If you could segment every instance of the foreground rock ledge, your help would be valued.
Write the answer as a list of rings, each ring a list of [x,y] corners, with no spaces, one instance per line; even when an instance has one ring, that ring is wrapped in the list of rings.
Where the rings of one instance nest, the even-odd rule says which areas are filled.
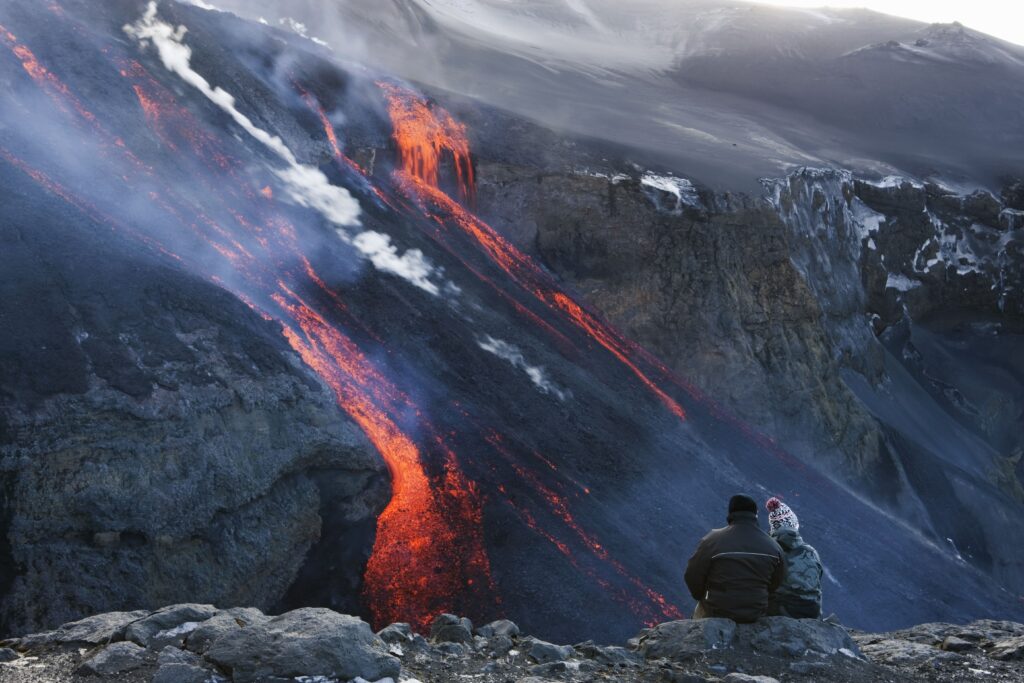
[[[448,614],[437,616],[427,636],[415,633],[408,624],[392,624],[375,634],[363,620],[320,608],[304,608],[273,617],[251,608],[219,609],[211,605],[181,604],[154,611],[112,612],[66,624],[52,631],[11,639],[0,645],[0,682],[115,681],[123,683],[363,683],[376,681],[437,683],[466,680],[482,683],[537,683],[602,681],[688,683],[766,683],[803,680],[860,683],[888,681],[1024,681],[1024,624],[987,620],[964,625],[928,624],[885,634],[854,633],[835,623],[770,616],[754,624],[739,624],[723,619],[667,622],[643,631],[624,645],[554,644],[522,633],[512,621],[500,620],[476,627],[469,619]]]

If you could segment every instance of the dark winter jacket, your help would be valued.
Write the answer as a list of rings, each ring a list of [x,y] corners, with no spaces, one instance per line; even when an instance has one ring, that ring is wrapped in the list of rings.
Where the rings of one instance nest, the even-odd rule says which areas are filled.
[[[769,612],[799,618],[816,618],[820,616],[822,595],[821,584],[823,568],[817,551],[803,540],[799,532],[791,528],[784,527],[772,532],[772,536],[784,551],[786,567],[786,577],[779,587],[773,600]]]
[[[705,610],[713,617],[722,617],[745,623],[752,622],[765,615],[770,596],[778,587],[784,578],[785,568],[782,549],[758,526],[755,512],[736,512],[729,515],[729,527],[713,530],[702,539],[687,565],[684,579],[693,598],[704,603]]]

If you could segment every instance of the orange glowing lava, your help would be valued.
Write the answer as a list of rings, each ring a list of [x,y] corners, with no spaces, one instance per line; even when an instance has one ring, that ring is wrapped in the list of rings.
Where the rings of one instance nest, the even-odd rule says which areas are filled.
[[[390,83],[382,82],[380,84],[387,100],[393,125],[393,135],[399,150],[403,170],[432,187],[439,187],[442,156],[446,151],[452,156],[461,199],[472,205],[475,201],[475,182],[468,139],[465,126],[457,121],[446,111],[438,107],[433,109],[427,101],[415,93]]]
[[[454,598],[484,598],[493,592],[489,560],[484,548],[480,503],[475,487],[464,477],[451,450],[446,453],[445,472],[440,481],[433,481],[425,471],[420,450],[381,406],[407,401],[369,362],[353,343],[281,282],[282,293],[271,296],[295,322],[301,334],[287,324],[283,331],[290,345],[333,389],[341,406],[353,417],[382,455],[392,476],[392,499],[378,519],[376,541],[364,575],[366,597],[377,624],[410,619],[423,629],[437,613],[452,609]]]
[[[605,348],[624,365],[679,419],[685,419],[686,415],[681,405],[659,387],[637,364],[631,357],[629,344],[616,331],[586,310],[558,288],[529,258],[487,224],[466,210],[437,188],[402,170],[396,174],[400,186],[404,186],[432,205],[433,209],[449,217],[449,221],[438,221],[442,226],[455,225],[471,238],[492,260],[524,289],[557,313],[561,319],[568,322]]]

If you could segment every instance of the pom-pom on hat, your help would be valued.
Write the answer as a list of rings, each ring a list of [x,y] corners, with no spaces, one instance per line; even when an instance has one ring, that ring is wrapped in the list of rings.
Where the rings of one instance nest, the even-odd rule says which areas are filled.
[[[766,508],[769,513],[769,522],[771,531],[774,532],[784,528],[791,528],[796,531],[799,530],[799,525],[798,518],[789,506],[776,497],[772,497],[766,503]]]

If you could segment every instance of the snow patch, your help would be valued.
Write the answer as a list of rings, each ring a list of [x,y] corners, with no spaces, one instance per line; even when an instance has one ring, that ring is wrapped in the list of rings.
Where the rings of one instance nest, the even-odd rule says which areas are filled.
[[[961,562],[961,563],[965,563],[965,561],[952,538],[945,538],[953,550],[957,560]]]
[[[665,193],[675,198],[674,206],[669,209],[673,213],[681,213],[684,206],[701,208],[702,204],[696,188],[690,180],[670,175],[656,175],[652,173],[645,173],[641,178],[641,187]],[[647,194],[660,209],[660,198],[657,194]]]
[[[298,35],[319,45],[324,46],[329,45],[323,40],[308,33],[308,28],[305,24],[290,17],[283,17],[278,22]]]
[[[879,188],[888,189],[901,188],[904,184],[908,184],[914,189],[924,189],[924,184],[918,181],[899,175],[889,175],[878,181],[863,181],[868,185]]]
[[[208,3],[203,0],[184,0],[185,3],[208,11],[222,11],[213,5]]]
[[[871,209],[865,204],[858,199],[854,199],[851,208],[852,225],[857,232],[861,240],[869,239],[874,235],[880,232],[882,224],[886,219],[885,215],[877,212]]]
[[[900,273],[888,273],[886,284],[886,289],[894,289],[903,292],[907,292],[921,286],[922,282],[910,278]]]
[[[591,170],[586,168],[577,168],[572,170],[573,175],[580,175],[608,180],[611,184],[616,185],[631,178],[628,174],[620,173],[613,174]]]
[[[561,389],[549,380],[545,371],[542,367],[529,365],[522,352],[518,347],[503,340],[487,335],[482,339],[478,339],[477,343],[480,348],[504,360],[513,366],[525,372],[532,382],[542,393],[554,395],[561,401],[565,401],[572,394]]]

